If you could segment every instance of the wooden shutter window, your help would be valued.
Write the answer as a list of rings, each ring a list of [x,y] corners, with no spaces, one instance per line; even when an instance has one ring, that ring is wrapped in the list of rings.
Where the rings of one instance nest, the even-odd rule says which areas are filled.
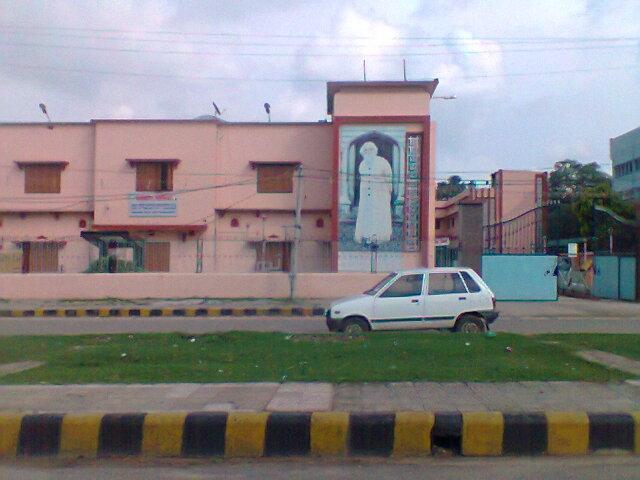
[[[25,177],[25,193],[60,193],[61,189],[61,175],[62,167],[58,165],[24,165]]]
[[[148,272],[170,272],[170,242],[149,242],[145,244],[144,261],[144,269]]]
[[[296,166],[290,165],[257,165],[257,193],[293,193],[293,173]]]
[[[136,191],[145,192],[173,191],[173,165],[168,162],[141,162],[136,165]]]

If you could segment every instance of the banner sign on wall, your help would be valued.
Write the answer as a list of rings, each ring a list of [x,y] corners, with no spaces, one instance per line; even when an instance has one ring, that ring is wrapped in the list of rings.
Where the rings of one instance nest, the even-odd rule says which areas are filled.
[[[404,212],[404,239],[403,250],[407,252],[416,252],[420,250],[419,233],[420,235],[420,164],[422,135],[407,135],[406,160],[405,189]]]
[[[420,249],[421,161],[423,142],[423,133],[409,133],[405,125],[380,124],[341,125],[339,134],[338,265],[338,271],[385,271],[401,269],[420,263],[419,255]]]
[[[177,216],[177,197],[172,193],[155,193],[153,192],[145,193],[138,192],[129,194],[129,217],[173,217]]]

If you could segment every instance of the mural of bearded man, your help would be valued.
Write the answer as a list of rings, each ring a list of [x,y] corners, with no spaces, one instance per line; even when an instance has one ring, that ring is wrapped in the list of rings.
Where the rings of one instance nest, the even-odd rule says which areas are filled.
[[[362,158],[358,171],[360,175],[359,196],[359,202],[354,239],[358,243],[365,241],[378,244],[390,241],[392,233],[392,222],[391,199],[393,187],[392,182],[392,169],[390,163],[384,158],[378,155],[378,148],[375,143],[368,141],[361,146],[360,151]]]

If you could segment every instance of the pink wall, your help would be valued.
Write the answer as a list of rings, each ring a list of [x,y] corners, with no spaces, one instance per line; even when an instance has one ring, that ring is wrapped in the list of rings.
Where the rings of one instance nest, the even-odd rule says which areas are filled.
[[[331,196],[327,194],[331,187],[332,151],[332,130],[330,124],[300,124],[282,125],[252,124],[224,125],[220,127],[220,141],[214,168],[216,173],[228,182],[234,180],[248,182],[245,186],[230,187],[216,190],[216,208],[253,209],[275,209],[294,210],[297,185],[294,180],[294,192],[282,194],[258,194],[256,186],[257,172],[251,168],[250,162],[301,162],[303,169],[303,209],[316,209],[331,210]]]
[[[213,242],[215,251],[213,261],[215,265],[212,271],[254,272],[257,258],[256,243],[247,243],[252,242],[260,243],[265,238],[271,241],[293,241],[294,212],[285,212],[263,211],[258,217],[254,211],[243,211],[231,210],[222,216],[216,215],[211,228],[216,240]],[[316,212],[303,213],[302,223],[301,250],[299,256],[300,271],[326,271],[330,269],[330,252],[327,252],[330,235],[330,217],[328,213]],[[238,226],[233,228],[232,223],[234,219],[238,221]],[[318,220],[322,221],[322,226],[317,225]]]
[[[57,124],[52,130],[41,124],[3,125],[0,129],[0,184],[2,192],[0,196],[0,211],[87,211],[92,209],[90,198],[93,193],[93,127],[88,124]],[[16,161],[34,162],[69,162],[61,175],[61,194],[24,194],[24,171],[17,166]]]
[[[66,213],[58,215],[43,213],[27,213],[22,219],[20,215],[12,214],[6,214],[2,216],[2,224],[0,228],[0,255],[23,251],[15,244],[19,241],[60,242],[62,246],[58,249],[58,264],[61,272],[82,272],[88,267],[90,260],[97,258],[97,248],[80,237],[80,233],[88,228],[81,228],[78,223],[83,219],[89,228],[91,224],[91,213]]]
[[[289,278],[286,273],[209,274],[155,273],[101,274],[72,274],[28,274],[24,275],[0,274],[0,290],[3,298],[11,300],[102,299],[109,298],[128,299],[151,298],[288,298],[290,290]],[[382,278],[385,274],[351,273],[308,273],[299,275],[298,284],[298,298],[321,298],[332,299],[360,293],[369,288]]]
[[[429,114],[429,107],[430,95],[422,88],[378,88],[374,90],[364,87],[352,87],[337,92],[334,97],[334,116],[425,116]]]
[[[429,220],[428,224],[426,266],[431,267],[435,267],[435,220],[436,216],[435,212],[436,206],[436,182],[435,178],[436,166],[436,122],[430,122],[430,130],[429,134],[430,142],[430,156],[429,154],[430,163],[429,170],[430,174],[428,191],[429,195],[429,211],[428,209]]]
[[[496,198],[499,203],[499,212],[501,216],[497,221],[504,221],[509,220],[527,211],[536,207],[535,190],[535,179],[538,172],[509,170],[500,170],[497,172],[499,180],[498,191]]]
[[[204,218],[213,214],[214,202],[214,187],[230,180],[213,175],[214,154],[217,137],[217,124],[212,122],[135,121],[96,121],[95,126],[95,190],[96,196],[95,225],[112,225],[203,224]],[[177,217],[149,218],[130,217],[128,194],[135,191],[136,169],[128,163],[126,159],[179,159],[181,163],[174,169],[173,184],[174,192],[178,192],[177,199]],[[198,190],[191,192],[178,193],[182,190]]]

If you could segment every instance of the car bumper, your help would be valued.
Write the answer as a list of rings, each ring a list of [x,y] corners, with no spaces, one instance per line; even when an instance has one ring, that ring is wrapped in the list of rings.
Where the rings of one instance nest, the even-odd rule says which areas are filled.
[[[499,315],[499,311],[495,310],[487,310],[489,311],[484,311],[480,312],[480,313],[487,324],[491,324],[492,323],[497,319]]]
[[[341,319],[335,319],[331,318],[330,312],[328,309],[325,315],[327,328],[332,332],[339,331],[341,327],[342,321]]]

